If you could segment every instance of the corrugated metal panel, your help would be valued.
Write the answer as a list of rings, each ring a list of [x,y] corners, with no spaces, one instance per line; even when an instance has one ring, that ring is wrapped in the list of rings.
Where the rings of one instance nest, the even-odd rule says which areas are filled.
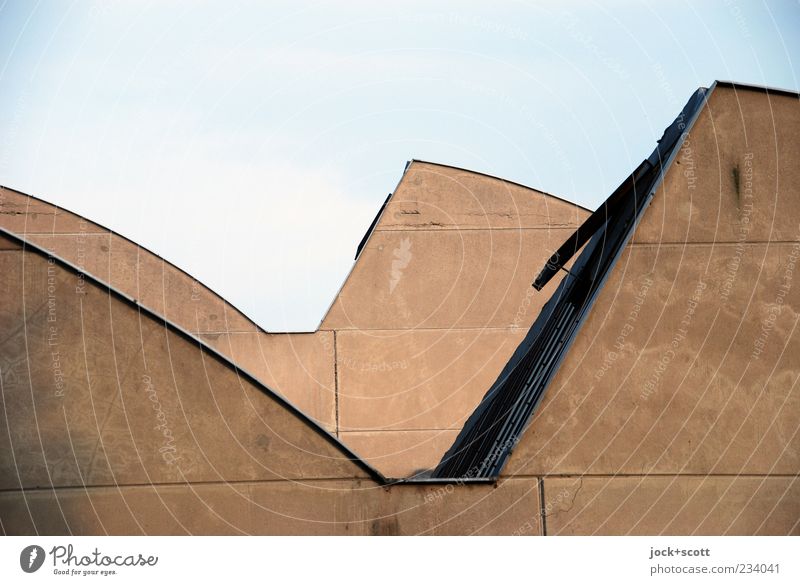
[[[561,283],[500,375],[431,475],[435,478],[492,478],[499,474],[523,432],[600,290],[620,255],[690,127],[710,92],[703,87],[696,91],[676,120],[666,130],[654,151],[549,260],[533,284],[539,290],[585,245],[584,251]]]

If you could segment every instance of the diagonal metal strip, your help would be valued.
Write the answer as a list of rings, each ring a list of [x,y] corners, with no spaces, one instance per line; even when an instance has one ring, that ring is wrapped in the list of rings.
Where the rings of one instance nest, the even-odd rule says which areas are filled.
[[[710,91],[703,88],[697,90],[678,117],[665,131],[656,149],[551,257],[534,282],[534,287],[541,288],[561,269],[582,246],[584,250],[546,305],[505,368],[466,423],[453,444],[431,474],[431,478],[468,479],[497,477],[525,429],[566,354],[574,338],[653,195],[684,137],[708,96]]]

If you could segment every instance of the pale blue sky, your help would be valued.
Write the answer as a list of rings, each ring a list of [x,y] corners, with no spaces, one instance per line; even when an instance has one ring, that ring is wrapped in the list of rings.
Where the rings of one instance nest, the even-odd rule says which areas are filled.
[[[798,90],[796,62],[800,56],[800,4],[796,2],[415,2],[207,2],[145,1],[47,2],[0,1],[0,182],[73,210],[118,231],[176,263],[219,292],[269,330],[313,330],[351,267],[354,249],[386,195],[394,188],[408,159],[417,158],[466,167],[530,185],[594,209],[649,151],[695,88],[721,78]]]

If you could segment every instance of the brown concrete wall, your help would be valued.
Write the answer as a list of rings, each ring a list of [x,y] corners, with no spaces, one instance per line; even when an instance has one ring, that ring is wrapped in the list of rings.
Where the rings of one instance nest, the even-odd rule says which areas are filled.
[[[796,328],[800,314],[800,204],[800,105],[795,98],[721,87],[713,92],[627,249],[612,272],[504,473],[508,476],[544,476],[545,500],[568,489],[547,521],[548,533],[798,533],[800,529],[800,493],[797,488],[800,469],[800,333]]]
[[[217,350],[234,360],[242,368],[258,376],[261,381],[279,392],[329,430],[335,430],[335,390],[333,382],[333,351],[314,351],[317,344],[325,346],[327,334],[323,334],[316,344],[308,339],[314,335],[268,334],[259,328],[243,314],[200,282],[160,257],[130,241],[98,225],[42,201],[10,189],[0,189],[0,225],[74,264],[191,333],[199,335]]]
[[[0,190],[0,224],[85,270],[195,335],[284,396],[327,429],[339,435],[388,476],[403,477],[436,464],[463,423],[489,387],[556,286],[557,280],[539,294],[529,286],[536,271],[587,214],[585,210],[543,193],[477,173],[429,163],[412,162],[318,332],[306,334],[265,333],[223,299],[179,269],[132,242],[82,218],[10,189]]]
[[[776,535],[798,534],[798,511],[797,502],[800,497],[800,484],[794,477],[712,476],[595,477],[573,478],[546,478],[544,484],[547,534],[558,535]]]
[[[202,333],[198,336],[209,345],[229,358],[270,388],[277,389],[302,411],[318,422],[331,433],[336,431],[335,371],[333,353],[333,333],[324,331],[292,334],[282,333],[275,334],[259,331],[255,332]]]
[[[277,401],[195,342],[170,330],[158,319],[139,314],[135,307],[122,302],[98,286],[32,252],[6,251],[0,253],[4,283],[0,300],[3,337],[0,347],[4,417],[0,421],[0,468],[0,490],[32,487],[229,481],[367,477],[364,471],[345,458],[340,450]]]
[[[0,237],[0,367],[4,400],[0,428],[0,526],[10,534],[116,533],[507,534],[797,534],[800,527],[798,349],[800,218],[797,168],[799,119],[797,99],[717,88],[597,301],[497,485],[378,485],[339,448],[225,362],[73,273]],[[507,295],[528,295],[530,280],[552,248],[538,257],[537,238],[564,227],[553,211],[554,225],[535,228],[536,211],[517,211],[519,225],[510,227],[497,180],[417,162],[410,169],[318,334],[288,337],[247,330],[214,330],[211,310],[172,312],[176,319],[195,323],[194,334],[281,385],[301,379],[312,408],[318,408],[335,431],[384,469],[404,471],[430,466],[446,448],[494,367],[499,369],[538,311],[538,296],[518,316]],[[41,243],[77,254],[74,224],[52,234],[47,226],[75,220],[43,209],[27,215],[17,209],[0,215],[19,230],[36,220]],[[130,287],[146,278],[136,264],[127,279],[116,261],[102,262],[107,234],[98,234],[94,267]],[[475,274],[491,272],[487,286],[451,294],[436,270],[473,284]],[[432,250],[462,250],[456,272],[450,254],[431,260]],[[484,225],[469,202],[476,192],[487,215]],[[291,354],[302,367],[296,370],[279,353]],[[163,419],[173,438],[164,449]],[[161,296],[187,295],[180,287]],[[452,194],[439,196],[443,185],[451,185]]]
[[[122,486],[118,488],[39,490],[0,493],[0,516],[7,534],[73,535],[102,534],[120,535],[249,534],[282,535],[493,535],[514,534],[535,536],[540,534],[538,489],[535,481],[513,479],[503,481],[498,487],[487,485],[462,485],[455,491],[441,486],[399,485],[386,488],[360,481],[248,482],[158,486]]]
[[[466,170],[422,162],[412,162],[385,210],[320,329],[335,331],[340,435],[389,476],[402,477],[435,466],[494,380],[559,282],[558,277],[543,292],[535,292],[530,283],[551,253],[569,236],[588,214],[584,209],[537,191]]]
[[[5,534],[472,534],[539,533],[540,485],[535,478],[512,479],[493,485],[378,485],[336,445],[259,386],[188,338],[80,275],[0,237],[0,368],[3,398],[0,419],[0,526]]]

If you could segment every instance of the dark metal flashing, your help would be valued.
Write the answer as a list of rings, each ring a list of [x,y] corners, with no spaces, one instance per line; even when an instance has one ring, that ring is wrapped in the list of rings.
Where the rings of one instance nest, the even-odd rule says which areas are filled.
[[[395,188],[394,192],[388,194],[369,227],[359,243],[356,250],[355,259],[357,261],[361,252],[374,232],[376,227],[382,216],[389,202],[402,182],[413,160],[407,160],[400,178]],[[333,301],[333,303],[338,296],[338,292]],[[341,293],[341,287],[339,291]]]
[[[412,476],[407,478],[387,480],[389,484],[415,484],[430,485],[455,484],[459,485],[464,484],[494,484],[497,479],[493,477],[453,478],[427,477],[421,474]]]
[[[420,159],[412,159],[406,162],[398,187],[402,181],[412,164],[418,163],[461,171],[475,175],[499,181],[505,184],[521,187],[534,193],[544,195],[548,197],[576,207],[585,211],[590,211],[580,205],[557,196],[523,184],[485,173],[452,165],[428,161]],[[355,256],[356,260],[372,234],[394,193],[390,193],[379,209],[377,213],[358,245]]]
[[[372,234],[379,220],[392,196],[390,192],[387,196],[384,202],[381,206],[357,247],[355,258],[357,260],[363,248]]]
[[[737,90],[757,91],[773,95],[781,95],[800,99],[800,91],[792,90],[759,85],[749,84],[723,80],[717,80],[712,87],[725,87]]]
[[[559,248],[548,260],[534,281],[532,286],[540,291],[568,262],[599,229],[603,228],[608,221],[619,213],[620,208],[624,203],[632,188],[649,170],[648,161],[643,161],[639,167],[628,177],[596,211],[592,213],[576,231]]]
[[[262,392],[283,406],[308,426],[312,432],[319,434],[347,458],[368,474],[371,479],[382,485],[397,482],[388,479],[356,454],[336,437],[283,396],[267,386],[246,370],[242,369],[225,356],[188,331],[158,314],[125,293],[105,283],[97,277],[85,271],[76,265],[58,256],[14,233],[0,226],[0,235],[22,245],[22,251],[30,251],[53,261],[60,266],[76,274],[82,274],[85,281],[107,292],[115,298],[134,308],[140,313],[179,335],[186,340],[198,346],[203,353],[212,357],[235,372]]]
[[[466,423],[451,447],[431,474],[432,478],[496,478],[525,430],[536,408],[566,355],[588,313],[639,222],[696,118],[711,93],[707,88],[700,88],[695,92],[678,117],[665,131],[655,150],[585,222],[550,259],[535,280],[534,287],[540,289],[583,247],[583,251],[562,281],[497,379]]]
[[[651,155],[636,168],[633,172],[548,260],[533,283],[534,288],[541,290],[552,278],[581,248],[584,244],[618,214],[637,183],[641,185],[643,179],[654,167],[663,166],[666,156],[674,147],[684,132],[687,126],[688,112],[696,112],[705,99],[708,89],[702,88],[695,92],[678,117],[665,131],[656,148]]]

